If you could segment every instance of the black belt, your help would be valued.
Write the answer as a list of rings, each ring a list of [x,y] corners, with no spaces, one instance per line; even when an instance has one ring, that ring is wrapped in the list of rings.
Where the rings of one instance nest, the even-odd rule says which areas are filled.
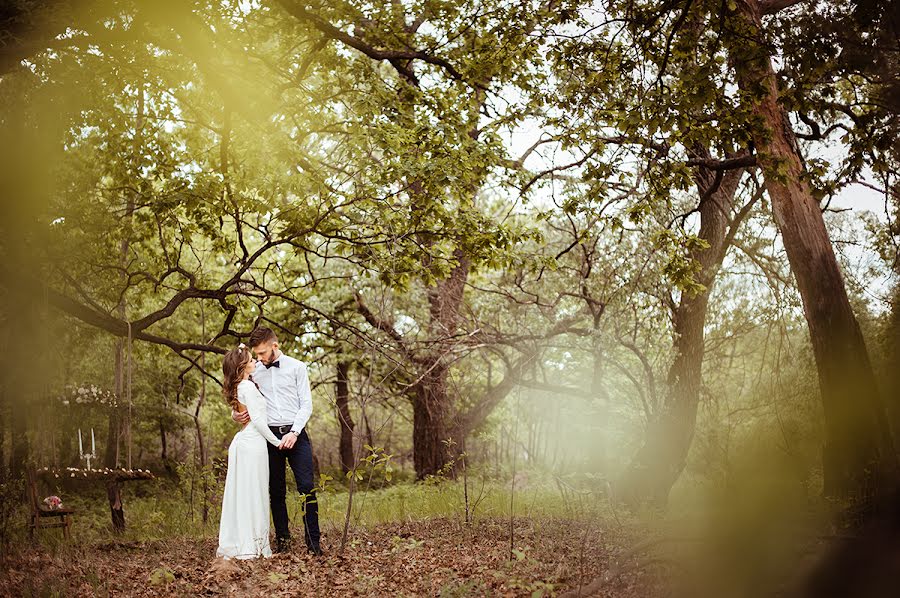
[[[275,433],[283,435],[291,431],[292,425],[284,425],[282,426],[269,426],[271,430]]]

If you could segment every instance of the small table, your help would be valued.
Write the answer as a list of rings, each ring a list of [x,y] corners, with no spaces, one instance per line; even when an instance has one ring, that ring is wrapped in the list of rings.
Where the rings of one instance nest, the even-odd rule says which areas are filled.
[[[142,469],[109,468],[95,469],[68,468],[62,469],[46,468],[36,469],[36,477],[48,484],[54,484],[65,480],[71,481],[101,482],[106,484],[110,506],[113,526],[116,532],[122,532],[125,528],[124,513],[121,492],[121,484],[127,481],[155,479],[155,475],[148,470]]]

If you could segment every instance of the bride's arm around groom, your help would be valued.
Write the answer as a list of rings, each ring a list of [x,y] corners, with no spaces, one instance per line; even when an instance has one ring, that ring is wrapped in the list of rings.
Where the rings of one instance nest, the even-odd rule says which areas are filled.
[[[252,426],[272,445],[280,448],[283,442],[277,438],[269,428],[267,424],[267,417],[265,399],[253,382],[249,380],[245,380],[240,383],[238,387],[240,402],[246,406],[250,419],[248,425]]]

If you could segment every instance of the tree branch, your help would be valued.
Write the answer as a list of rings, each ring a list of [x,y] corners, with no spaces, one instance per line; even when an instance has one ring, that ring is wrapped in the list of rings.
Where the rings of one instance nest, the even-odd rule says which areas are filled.
[[[760,14],[765,15],[773,14],[787,8],[805,1],[806,0],[759,0],[759,6]]]
[[[729,170],[752,167],[757,165],[757,160],[755,155],[746,155],[722,160],[710,158],[699,158],[691,159],[686,162],[686,166],[701,166],[714,171]]]
[[[301,4],[292,0],[278,0],[279,4],[291,15],[301,21],[307,22],[326,36],[355,49],[375,60],[389,62],[399,74],[415,86],[419,86],[419,80],[408,64],[404,64],[403,60],[418,60],[439,67],[455,80],[467,83],[475,88],[486,90],[486,86],[466,81],[462,74],[448,61],[420,50],[395,50],[378,48],[342,30],[320,16],[312,12]]]

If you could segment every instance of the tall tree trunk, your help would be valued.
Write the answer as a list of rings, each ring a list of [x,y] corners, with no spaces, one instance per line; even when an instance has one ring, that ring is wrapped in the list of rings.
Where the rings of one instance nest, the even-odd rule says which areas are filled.
[[[159,418],[159,426],[161,445],[161,452],[160,456],[163,466],[168,474],[172,474],[173,470],[170,459],[169,460],[167,449],[167,434],[163,418]]]
[[[464,289],[469,270],[469,261],[460,248],[453,253],[458,261],[450,276],[427,289],[430,315],[429,330],[431,339],[448,339],[434,343],[436,347],[419,363],[419,380],[415,386],[412,404],[413,410],[413,457],[417,480],[441,471],[448,462],[449,454],[445,442],[449,437],[452,423],[447,420],[451,416],[452,399],[448,391],[448,375],[447,354],[454,342],[452,338],[458,328]]]
[[[350,363],[346,361],[339,361],[337,365],[336,396],[336,405],[340,431],[339,446],[340,463],[342,472],[346,475],[354,466],[353,436],[354,432],[354,424],[349,407],[349,373]]]
[[[701,375],[704,352],[704,330],[710,294],[727,249],[728,218],[734,204],[734,198],[743,170],[730,171],[719,180],[712,171],[699,167],[695,179],[700,198],[699,210],[701,223],[698,237],[707,242],[709,248],[693,250],[691,257],[701,265],[698,277],[703,289],[695,293],[683,290],[678,305],[673,312],[674,334],[674,359],[668,371],[667,388],[664,403],[649,423],[644,442],[621,481],[620,495],[629,502],[634,503],[647,500],[658,506],[664,506],[672,487],[683,471],[695,430],[701,383]]]
[[[823,451],[824,491],[827,496],[865,498],[873,495],[894,482],[897,471],[897,460],[888,424],[864,340],[849,301],[844,282],[825,225],[821,210],[809,187],[804,166],[790,122],[779,100],[778,83],[762,33],[761,13],[758,0],[740,0],[737,11],[738,32],[729,51],[740,89],[748,100],[757,125],[751,132],[763,171],[774,214],[802,300],[818,372],[825,423],[825,445]]]
[[[444,468],[448,460],[448,448],[444,442],[448,437],[448,425],[447,418],[450,405],[450,401],[447,391],[447,371],[445,367],[436,362],[431,370],[424,374],[421,381],[416,385],[416,391],[413,402],[413,460],[417,479],[436,474]]]

